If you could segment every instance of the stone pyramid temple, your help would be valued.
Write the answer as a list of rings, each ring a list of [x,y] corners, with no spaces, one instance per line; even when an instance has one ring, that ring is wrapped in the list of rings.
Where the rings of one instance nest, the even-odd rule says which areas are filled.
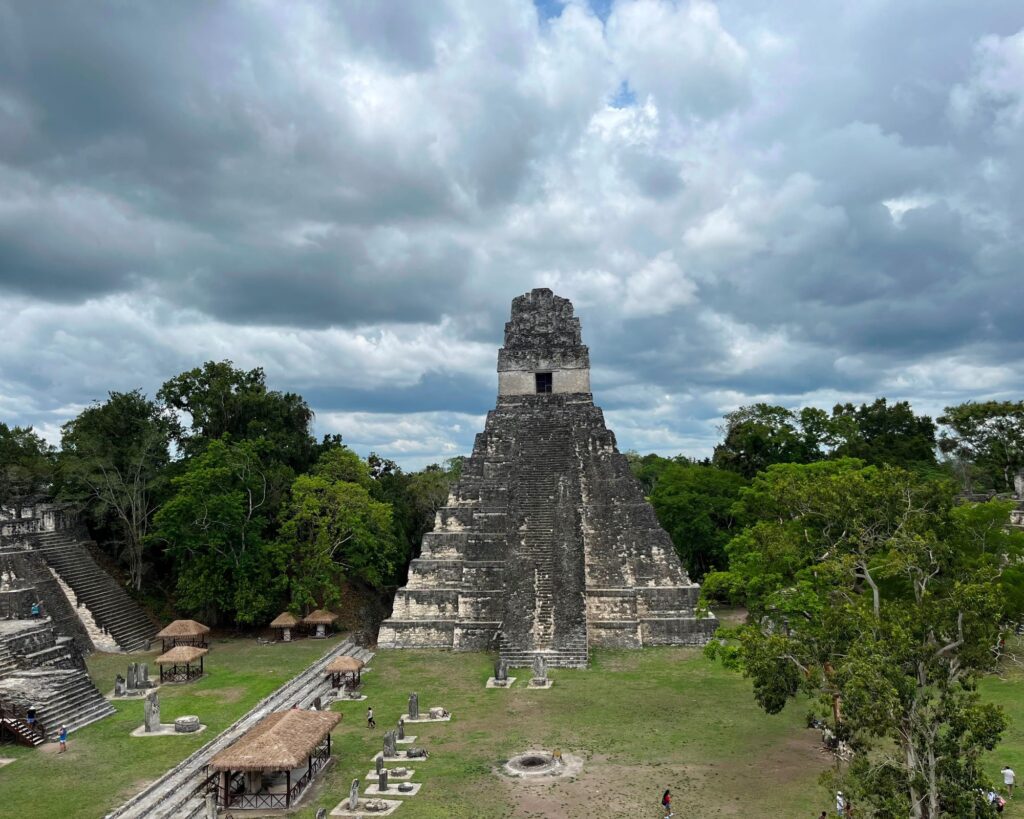
[[[411,563],[407,585],[397,592],[391,617],[382,624],[377,643],[383,648],[498,649],[511,666],[526,666],[540,653],[551,666],[580,667],[587,665],[589,648],[705,644],[717,624],[713,617],[698,618],[694,612],[700,587],[689,579],[666,532],[659,525],[590,392],[589,349],[582,344],[580,322],[570,301],[542,288],[515,298],[498,359],[498,399],[445,507],[438,512],[434,530],[425,535],[421,555]]]

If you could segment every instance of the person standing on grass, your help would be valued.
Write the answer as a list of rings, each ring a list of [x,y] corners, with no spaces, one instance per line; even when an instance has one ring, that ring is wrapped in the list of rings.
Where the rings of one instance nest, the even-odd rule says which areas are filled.
[[[839,819],[844,819],[846,805],[846,801],[842,792],[837,790],[836,799],[836,814]]]
[[[1011,767],[1006,764],[1002,769],[1003,778],[1009,797],[1012,798],[1015,781],[1015,773]]]
[[[372,707],[368,707],[367,714],[367,725],[368,729],[375,728],[376,726],[373,709]]]
[[[674,816],[671,806],[671,796],[670,789],[666,789],[663,795],[661,803],[665,813],[665,817],[670,817]]]
[[[58,738],[59,740],[60,748],[59,753],[64,753],[67,749],[67,739],[68,733],[66,725],[61,725]]]

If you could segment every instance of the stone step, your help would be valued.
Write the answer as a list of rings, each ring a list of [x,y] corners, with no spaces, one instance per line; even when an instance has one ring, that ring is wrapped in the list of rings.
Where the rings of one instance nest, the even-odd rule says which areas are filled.
[[[75,538],[69,533],[56,532],[37,537],[33,543],[34,547],[73,592],[76,600],[87,608],[98,626],[107,630],[121,648],[127,651],[145,648],[157,629],[138,605],[117,582],[95,562],[83,541]]]

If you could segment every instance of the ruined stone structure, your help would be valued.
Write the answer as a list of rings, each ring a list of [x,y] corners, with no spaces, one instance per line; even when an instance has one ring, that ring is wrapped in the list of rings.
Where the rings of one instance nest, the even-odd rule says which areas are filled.
[[[498,359],[499,395],[445,508],[437,513],[434,530],[424,537],[421,556],[411,563],[407,586],[397,592],[391,618],[383,623],[377,642],[382,647],[434,647],[464,650],[499,648],[501,658],[516,667],[528,666],[541,653],[549,666],[586,666],[589,646],[632,647],[705,643],[717,624],[713,618],[697,619],[695,609],[699,587],[688,578],[666,532],[660,527],[590,392],[589,354],[571,303],[544,288],[515,298]]]
[[[69,509],[53,504],[40,503],[20,509],[14,518],[5,510],[0,510],[0,561],[8,561],[34,588],[35,600],[41,603],[60,634],[73,638],[81,651],[88,653],[95,649],[135,651],[145,649],[158,629],[143,610],[120,585],[94,558],[92,552],[95,547],[83,526]],[[20,612],[5,612],[0,599],[0,616],[28,616],[27,608]]]
[[[111,714],[116,710],[106,701],[88,676],[82,654],[74,635],[63,635],[61,627],[74,619],[73,614],[55,612],[53,616],[30,616],[26,605],[40,598],[39,591],[33,584],[33,576],[40,575],[47,581],[50,576],[36,571],[38,567],[30,560],[17,560],[20,556],[0,553],[0,607],[5,613],[0,622],[0,713],[26,714],[29,709],[35,709],[41,731],[37,737],[19,736],[38,745],[44,738],[55,739],[63,723],[71,732]]]

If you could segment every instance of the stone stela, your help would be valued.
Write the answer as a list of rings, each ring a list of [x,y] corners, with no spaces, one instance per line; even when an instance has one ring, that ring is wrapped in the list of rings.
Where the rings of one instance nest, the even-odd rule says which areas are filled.
[[[158,696],[158,692],[154,691],[147,695],[145,702],[145,728],[146,732],[156,732],[160,730],[160,708]]]
[[[396,593],[392,616],[381,625],[379,647],[484,650],[497,646],[508,667],[531,667],[535,656],[544,656],[547,667],[586,667],[590,646],[636,648],[652,645],[703,645],[718,626],[714,617],[697,618],[698,585],[690,580],[667,533],[661,528],[591,394],[589,352],[571,302],[542,287],[514,299],[498,361],[498,398],[445,506],[436,515],[434,529],[424,536],[421,554],[410,566],[408,584]]]
[[[517,678],[508,676],[508,662],[504,659],[499,659],[495,665],[494,676],[488,679],[486,686],[488,688],[510,688],[515,682]]]
[[[532,678],[529,683],[530,688],[539,688],[546,689],[551,687],[553,683],[547,676],[547,663],[543,655],[538,654],[534,658],[532,665]]]

